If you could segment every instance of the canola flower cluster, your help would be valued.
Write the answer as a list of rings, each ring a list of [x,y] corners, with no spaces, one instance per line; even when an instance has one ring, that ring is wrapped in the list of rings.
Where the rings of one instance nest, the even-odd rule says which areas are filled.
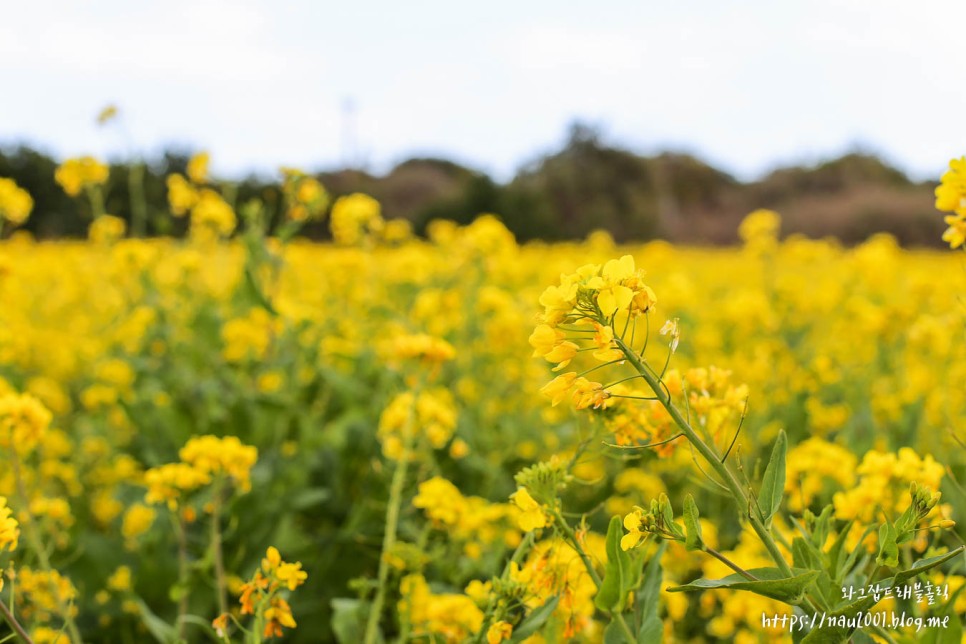
[[[0,560],[9,570],[0,599],[32,642],[175,640],[295,641],[586,642],[655,638],[667,641],[788,641],[788,634],[761,626],[760,616],[791,611],[780,599],[724,588],[684,594],[667,588],[776,566],[776,555],[798,570],[812,566],[837,542],[860,562],[914,561],[953,553],[964,469],[958,420],[966,414],[966,356],[962,309],[950,295],[960,259],[944,253],[903,250],[886,235],[846,249],[829,240],[781,239],[779,214],[756,210],[741,225],[742,248],[711,251],[652,243],[618,247],[604,232],[578,243],[520,245],[493,214],[465,226],[433,221],[425,241],[413,238],[407,222],[384,219],[378,201],[361,193],[333,198],[315,177],[284,168],[282,204],[236,204],[210,172],[207,154],[166,180],[172,216],[188,218],[189,239],[128,239],[125,222],[102,211],[108,167],[91,158],[66,161],[56,175],[65,192],[92,202],[89,242],[37,242],[16,229],[29,217],[33,200],[9,179],[0,184],[0,458]],[[775,543],[764,543],[752,522],[718,499],[724,480],[681,428],[682,423],[756,496],[775,440],[787,440],[781,510],[766,517]],[[949,214],[946,242],[963,246],[966,166],[954,161],[937,192],[937,208]],[[293,238],[305,222],[327,219],[335,244],[311,244]],[[919,578],[966,588],[963,569],[944,564]],[[612,589],[614,566],[638,566],[637,587]]]
[[[962,248],[966,240],[966,157],[950,160],[949,169],[941,176],[941,183],[935,190],[936,201],[935,205],[938,211],[952,213],[943,218],[948,227],[943,236],[943,240],[949,243],[952,249]]]

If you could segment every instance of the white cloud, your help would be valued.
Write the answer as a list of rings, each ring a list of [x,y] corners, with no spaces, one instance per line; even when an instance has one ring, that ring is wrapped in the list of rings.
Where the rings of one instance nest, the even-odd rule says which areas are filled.
[[[415,150],[451,154],[506,176],[517,164],[560,140],[566,123],[577,116],[604,122],[615,136],[647,150],[667,145],[686,146],[748,177],[780,160],[833,154],[862,139],[923,176],[931,175],[966,138],[966,122],[961,117],[966,91],[956,72],[966,5],[955,1],[822,0],[806,3],[737,2],[643,3],[628,1],[572,10],[547,0],[524,4],[495,1],[483,7],[455,7],[441,2],[328,4],[302,0],[281,4],[255,0],[78,3],[62,0],[11,4],[0,26],[0,72],[15,99],[0,101],[0,142],[24,137],[52,146],[61,154],[115,150],[93,126],[93,116],[106,101],[118,101],[141,148],[151,149],[173,140],[210,147],[217,165],[232,171],[290,163],[334,162],[342,155],[341,104],[347,96],[358,101],[358,146],[380,165]]]

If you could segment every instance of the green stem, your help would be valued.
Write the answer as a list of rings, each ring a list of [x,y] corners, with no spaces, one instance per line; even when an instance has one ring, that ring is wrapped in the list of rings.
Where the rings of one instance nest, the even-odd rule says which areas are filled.
[[[33,644],[33,641],[20,623],[16,619],[10,610],[2,600],[0,600],[0,613],[10,627],[25,644]]]
[[[416,407],[419,397],[419,386],[413,388],[413,401],[409,411],[404,429],[404,441],[402,453],[395,469],[391,483],[386,518],[386,525],[379,563],[377,589],[367,622],[363,644],[375,644],[379,630],[379,623],[383,606],[387,592],[387,586],[390,567],[386,556],[395,546],[404,487],[413,440]]]
[[[518,545],[511,557],[505,566],[501,576],[501,581],[507,581],[512,570],[512,564],[520,562],[533,543],[534,533],[531,531],[526,534]],[[483,642],[485,633],[487,630],[493,617],[493,612],[496,607],[495,597],[491,594],[484,613],[484,620],[478,633],[473,641],[477,644]]]
[[[574,531],[558,511],[554,511],[554,517],[556,526],[565,534],[567,540],[577,553],[583,562],[584,566],[598,590],[601,589],[602,581],[595,569],[591,560],[578,541]],[[619,625],[625,636],[630,644],[635,644],[637,639],[621,613],[617,611],[611,611],[611,616]]]
[[[733,562],[721,553],[714,549],[706,545],[702,545],[702,550],[713,557],[717,559],[736,572],[750,581],[759,581],[756,577]]]
[[[757,512],[753,511],[748,497],[732,472],[718,457],[716,453],[696,432],[673,403],[667,391],[662,387],[658,377],[646,367],[639,356],[620,339],[615,339],[618,345],[636,371],[645,379],[659,401],[696,449],[722,479],[738,505],[740,513],[745,513],[762,542],[781,571],[789,577],[793,576],[791,568],[781,553],[776,543]]]
[[[85,184],[85,189],[91,205],[92,213],[92,218],[95,219],[105,214],[104,198],[99,186],[91,184]]]
[[[64,619],[71,641],[81,644],[83,640],[70,611],[70,607],[64,604],[57,586],[53,578],[54,570],[50,562],[49,556],[37,531],[35,518],[30,511],[28,498],[25,485],[22,477],[18,452],[14,449],[11,454],[16,488],[23,513],[27,516],[26,531],[31,548],[35,553],[42,569],[47,574],[49,590],[57,606],[58,611]]]
[[[185,622],[188,612],[189,591],[188,580],[189,570],[188,563],[187,542],[185,530],[185,526],[179,515],[173,516],[178,542],[178,554],[179,574],[178,578],[179,590],[180,595],[178,605],[178,614],[176,622],[177,628],[177,635],[179,642],[184,639]]]
[[[131,212],[131,237],[142,237],[146,235],[147,205],[144,188],[144,177],[145,167],[143,161],[131,161],[128,174],[128,184]]]
[[[365,644],[374,644],[377,639],[379,621],[387,590],[387,584],[389,572],[389,564],[386,556],[395,545],[404,484],[408,467],[408,446],[396,467],[392,480],[386,518],[386,529],[383,541],[378,572],[378,585],[377,592],[372,605],[367,623],[364,640]]]
[[[211,525],[211,546],[213,550],[214,565],[215,571],[216,592],[220,614],[228,613],[227,590],[222,545],[222,536],[220,526],[221,494],[220,481],[216,481],[213,487],[213,495]]]

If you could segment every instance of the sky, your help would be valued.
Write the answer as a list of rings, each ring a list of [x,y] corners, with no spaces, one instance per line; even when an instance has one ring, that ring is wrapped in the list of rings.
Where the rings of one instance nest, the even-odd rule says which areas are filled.
[[[0,33],[0,145],[27,142],[60,157],[88,154],[116,158],[131,153],[153,155],[168,147],[210,150],[215,171],[226,176],[273,172],[281,164],[316,170],[352,163],[380,173],[410,156],[443,156],[507,180],[522,165],[562,146],[569,124],[578,119],[600,127],[607,141],[645,154],[667,149],[693,153],[738,177],[751,180],[783,164],[813,163],[856,149],[876,152],[917,179],[937,178],[950,158],[966,154],[966,81],[960,76],[966,3],[957,0],[902,2],[889,0],[572,2],[541,0],[478,3],[219,0],[112,1],[34,0],[4,3]],[[97,127],[94,117],[107,103],[118,105],[122,118],[110,127]]]

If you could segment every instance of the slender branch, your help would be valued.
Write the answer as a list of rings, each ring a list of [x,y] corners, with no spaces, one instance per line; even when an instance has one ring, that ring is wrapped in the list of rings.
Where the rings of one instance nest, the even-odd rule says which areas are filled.
[[[666,440],[654,443],[651,443],[643,445],[621,445],[609,443],[605,441],[602,443],[610,447],[621,449],[640,449],[651,448],[670,443],[686,435],[682,432]]]
[[[215,573],[216,592],[220,615],[228,612],[227,589],[223,555],[220,521],[221,499],[221,483],[217,480],[213,487],[213,496],[211,526],[211,545],[213,553]]]
[[[669,396],[661,386],[659,381],[641,361],[638,355],[617,338],[618,347],[625,353],[631,363],[645,379],[659,400],[697,450],[723,480],[743,513],[747,512],[747,517],[772,558],[784,574],[791,577],[792,571],[777,545],[762,521],[755,513],[751,512],[747,497],[734,475],[690,425],[672,402]]]
[[[730,453],[731,450],[734,446],[741,429],[746,416],[747,411],[748,407],[748,399],[746,397],[743,410],[740,418],[739,423],[734,436],[728,448],[725,453],[721,458],[721,462],[724,463]]]
[[[638,374],[634,374],[634,375],[621,379],[612,383],[607,384],[603,386],[605,390],[609,388],[625,382],[631,380],[639,379],[641,376]],[[623,362],[623,358],[622,360],[617,362]]]
[[[577,374],[577,377],[585,376],[585,375],[594,371],[601,368],[622,362],[624,362],[623,358],[618,360],[614,360],[599,364],[586,370],[582,372]]]
[[[33,644],[33,641],[29,635],[23,627],[17,620],[10,610],[2,600],[0,600],[0,613],[10,627],[25,644]]]
[[[386,517],[386,528],[383,540],[377,577],[378,583],[376,594],[372,604],[367,622],[364,639],[364,644],[375,644],[379,634],[379,623],[387,592],[387,586],[390,569],[387,556],[395,545],[396,541],[403,491],[410,457],[409,452],[412,447],[413,429],[415,421],[415,410],[420,391],[416,388],[413,395],[413,403],[410,407],[405,428],[403,450],[392,477]]]
[[[702,545],[702,550],[720,561],[730,568],[750,581],[759,581],[759,579],[733,562],[721,553],[707,545]]]
[[[177,634],[179,641],[184,639],[184,632],[186,624],[185,618],[188,616],[189,588],[188,580],[189,574],[188,549],[185,526],[180,514],[172,513],[178,542],[178,553],[179,587],[178,615],[176,620]]]
[[[640,400],[651,401],[660,400],[656,397],[638,396],[632,395],[612,394],[608,392],[608,397],[615,398],[620,398]]]

